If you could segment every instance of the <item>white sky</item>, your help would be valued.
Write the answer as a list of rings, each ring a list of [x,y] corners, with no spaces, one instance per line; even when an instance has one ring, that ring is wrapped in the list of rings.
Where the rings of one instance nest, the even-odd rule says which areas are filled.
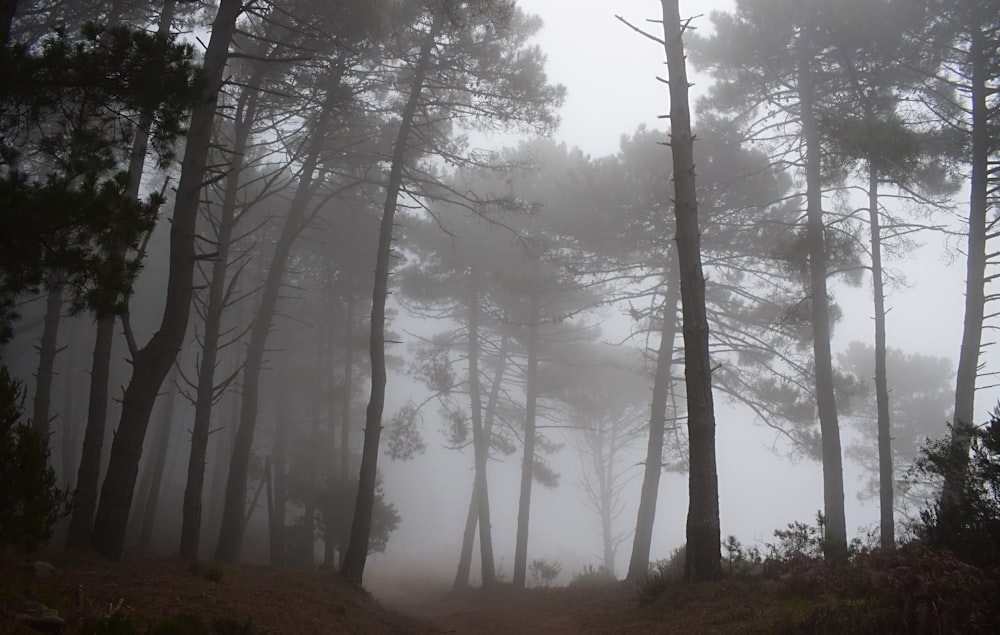
[[[549,80],[566,85],[568,93],[556,139],[596,157],[617,152],[620,136],[632,133],[641,122],[655,128],[665,126],[657,117],[668,110],[666,86],[654,78],[665,73],[662,49],[615,20],[616,13],[655,32],[659,25],[644,22],[659,17],[660,3],[652,0],[520,0],[525,11],[541,15],[545,24],[537,40],[547,55]],[[717,398],[719,470],[723,535],[734,534],[747,545],[772,540],[772,531],[794,520],[812,521],[822,505],[821,467],[810,460],[794,464],[772,452],[775,436],[747,414]],[[382,461],[388,497],[398,505],[404,522],[390,541],[388,554],[371,559],[369,584],[377,590],[379,576],[405,568],[413,536],[422,541],[423,556],[440,564],[442,574],[454,575],[471,481],[470,456],[434,449],[441,441],[429,430],[429,453],[406,465]],[[948,256],[933,235],[905,261],[890,264],[907,270],[909,287],[894,290],[888,300],[890,345],[914,352],[957,358],[963,313],[964,258]],[[600,540],[591,529],[593,518],[584,507],[574,474],[566,472],[557,490],[533,489],[529,559],[546,556],[563,562],[563,583],[585,563],[598,563]],[[509,576],[512,566],[519,454],[491,465],[490,480],[497,561]],[[652,558],[662,558],[682,542],[687,505],[685,476],[665,475],[661,484]],[[857,289],[836,290],[845,315],[834,336],[835,353],[852,340],[872,341],[870,282]],[[845,478],[849,534],[878,520],[875,503],[858,503],[856,469],[847,461]],[[681,15],[706,14],[696,25],[710,29],[708,14],[714,9],[729,9],[732,3],[725,0],[697,1],[681,2]],[[997,400],[996,391],[983,391],[977,400],[984,415]],[[630,550],[630,540],[619,550],[619,575],[623,574]],[[621,517],[626,527],[635,523],[634,504]],[[710,80],[693,76],[694,91],[704,90]],[[572,469],[576,460],[563,450],[565,467]],[[641,474],[632,485],[637,499]],[[567,521],[576,531],[567,533]]]

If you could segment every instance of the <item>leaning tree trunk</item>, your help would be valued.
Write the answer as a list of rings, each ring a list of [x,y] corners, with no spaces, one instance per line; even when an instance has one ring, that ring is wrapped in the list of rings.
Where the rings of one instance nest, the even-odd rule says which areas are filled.
[[[886,320],[884,282],[881,248],[881,231],[879,214],[878,169],[873,161],[869,166],[869,205],[871,260],[873,286],[875,333],[875,375],[874,380],[876,391],[878,452],[879,464],[880,530],[880,543],[883,548],[890,548],[895,545],[894,522],[894,494],[890,407],[886,363]]]
[[[323,133],[330,121],[335,101],[334,92],[339,80],[329,90],[317,120],[299,178],[299,182],[280,236],[275,246],[262,294],[260,305],[254,317],[243,372],[243,386],[239,425],[227,480],[221,528],[214,558],[219,562],[237,562],[242,550],[244,518],[250,457],[257,420],[260,378],[268,338],[274,317],[292,247],[305,224],[306,209],[313,190],[312,183],[325,137]]]
[[[721,558],[718,484],[715,447],[715,424],[709,352],[709,330],[705,305],[705,282],[702,270],[693,149],[683,37],[687,24],[681,25],[677,0],[662,0],[664,44],[667,59],[670,94],[671,149],[673,162],[674,196],[685,363],[685,380],[688,408],[689,458],[689,507],[686,530],[685,580],[692,582],[715,579],[721,575]]]
[[[232,286],[227,287],[229,259],[245,153],[255,118],[259,97],[260,71],[255,71],[239,98],[235,114],[236,127],[218,228],[215,257],[209,287],[209,296],[205,305],[204,332],[202,338],[202,352],[198,373],[194,420],[191,431],[191,444],[183,502],[180,547],[180,558],[189,561],[197,561],[201,528],[202,507],[207,451],[213,407],[217,397],[215,371],[217,366],[223,313],[232,292]]]
[[[269,558],[271,568],[283,568],[286,564],[286,458],[289,421],[287,419],[289,411],[289,350],[288,327],[281,328],[281,352],[279,360],[275,405],[275,427],[272,451],[272,461],[273,499],[269,527]]]
[[[531,495],[535,458],[538,355],[540,311],[540,300],[538,290],[533,287],[531,301],[531,313],[528,326],[526,381],[526,410],[519,498],[512,583],[515,588],[526,588],[527,554]],[[531,283],[535,282],[537,275],[533,275]],[[534,270],[537,274],[537,258]]]
[[[464,531],[459,563],[453,586],[453,590],[460,590],[468,587],[471,567],[473,547],[475,539],[475,532],[481,517],[478,502],[478,487],[474,482],[470,499]],[[491,442],[493,425],[503,379],[506,370],[508,337],[504,332],[497,355],[497,367],[495,371],[491,389],[486,408],[486,413],[483,428],[483,434],[488,451]],[[490,541],[492,536],[489,524],[489,515],[488,510],[484,516],[490,531]]]
[[[136,549],[137,553],[141,556],[147,556],[152,537],[163,479],[166,468],[168,452],[177,393],[177,389],[175,385],[166,397],[167,401],[164,405],[153,448],[153,459],[149,466],[151,477],[149,483],[149,489],[146,497]]]
[[[647,451],[630,561],[626,579],[632,582],[638,582],[648,573],[652,538],[658,494],[658,488],[663,467],[663,451],[667,402],[673,381],[671,373],[673,362],[677,307],[680,293],[678,281],[673,277],[672,268],[668,268],[666,276],[661,329],[653,387]],[[671,261],[676,257],[672,253]]]
[[[393,225],[403,178],[403,170],[412,131],[426,76],[430,68],[432,51],[437,28],[433,25],[422,45],[406,105],[403,112],[394,146],[378,240],[370,329],[371,393],[367,409],[358,489],[350,536],[343,560],[341,574],[348,583],[361,585],[368,552],[375,498],[378,456],[385,396],[386,375],[385,360],[385,307],[387,298]]]
[[[121,557],[137,471],[150,414],[160,388],[182,345],[187,328],[192,296],[197,216],[215,114],[229,47],[242,6],[242,0],[221,0],[204,60],[204,80],[203,99],[193,110],[171,224],[169,266],[166,301],[160,327],[145,346],[133,354],[133,374],[124,394],[120,421],[112,446],[108,470],[102,489],[91,541],[95,549],[107,558],[117,560]]]
[[[951,441],[955,454],[961,460],[945,476],[941,500],[942,516],[949,520],[965,483],[971,437],[970,432],[975,422],[974,408],[976,384],[981,350],[985,307],[987,216],[989,205],[989,149],[990,145],[988,97],[990,93],[987,83],[989,58],[985,34],[979,28],[972,30],[968,56],[972,70],[971,87],[972,128],[971,133],[971,173],[964,327],[957,372],[954,412]]]
[[[42,336],[38,347],[39,359],[36,375],[36,383],[33,404],[32,426],[48,447],[50,434],[50,421],[51,391],[54,375],[55,361],[58,351],[57,340],[63,302],[61,284],[54,283],[49,286],[46,298],[46,310]]]

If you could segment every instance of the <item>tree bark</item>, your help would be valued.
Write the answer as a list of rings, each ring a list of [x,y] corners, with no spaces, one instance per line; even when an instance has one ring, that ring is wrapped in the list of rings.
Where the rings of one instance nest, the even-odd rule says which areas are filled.
[[[286,462],[289,403],[289,348],[288,331],[287,326],[281,330],[281,354],[279,358],[279,374],[276,387],[277,395],[275,402],[275,429],[272,452],[273,494],[272,514],[269,532],[270,564],[273,568],[286,567]]]
[[[204,62],[205,85],[202,102],[193,109],[171,225],[169,268],[166,301],[160,327],[145,346],[133,354],[133,374],[124,394],[120,422],[113,442],[107,475],[103,484],[91,542],[96,550],[109,559],[120,560],[138,465],[151,411],[158,392],[183,343],[187,327],[192,296],[197,214],[219,91],[237,18],[242,9],[242,0],[221,0]]]
[[[512,583],[515,588],[525,589],[527,568],[527,553],[531,494],[535,456],[538,358],[538,333],[540,325],[540,300],[538,288],[532,288],[527,351],[526,384],[526,408],[524,438],[524,448],[522,462]],[[537,274],[537,257],[533,262],[533,271]],[[532,275],[532,282],[537,279],[537,275]]]
[[[650,553],[658,494],[658,489],[663,467],[662,457],[665,431],[667,403],[673,381],[672,374],[677,306],[680,293],[674,265],[666,271],[662,322],[653,387],[648,441],[640,499],[630,561],[626,577],[627,581],[638,582],[649,572]],[[673,262],[676,257],[676,251],[670,256]]]
[[[975,422],[975,391],[982,347],[982,336],[985,308],[985,285],[987,214],[989,207],[989,153],[990,143],[988,97],[988,58],[986,38],[979,27],[972,28],[968,55],[971,68],[971,170],[964,326],[957,372],[954,415],[952,425],[951,445],[961,462],[945,475],[941,498],[942,516],[948,518],[964,487],[971,439],[970,431]]]
[[[453,590],[460,590],[468,587],[476,529],[480,519],[477,495],[478,489],[474,481],[469,505],[456,577],[453,583]],[[506,332],[502,337],[498,352],[497,364],[487,404],[484,422],[484,436],[488,450],[490,446],[495,415],[506,367],[508,338]]]
[[[808,40],[809,32],[804,29],[798,37],[798,84],[801,124],[805,150],[807,221],[806,236],[808,247],[816,395],[821,434],[824,492],[825,528],[824,553],[827,561],[844,562],[847,556],[846,524],[841,444],[833,381],[832,357],[830,344],[831,332],[827,283],[828,267],[822,201],[822,186],[820,138],[814,108],[816,78],[810,67],[811,59]]]
[[[349,288],[345,311],[345,323],[344,336],[345,346],[343,375],[344,373],[344,393],[341,405],[341,423],[340,438],[339,477],[342,482],[348,482],[350,467],[351,405],[353,390],[354,352],[354,298]]]
[[[260,379],[267,343],[292,247],[304,226],[306,208],[313,190],[312,183],[325,137],[323,133],[330,121],[335,101],[334,94],[339,81],[339,76],[329,90],[317,120],[290,209],[273,254],[262,294],[260,305],[255,315],[247,349],[247,356],[243,371],[243,387],[239,426],[227,481],[222,521],[215,556],[217,562],[229,563],[238,561],[242,550],[243,530],[249,463],[257,420]]]
[[[172,386],[166,398],[153,447],[154,454],[153,459],[149,466],[151,475],[148,494],[147,493],[136,550],[140,556],[147,556],[152,537],[163,479],[166,466],[177,391],[176,386]]]
[[[401,117],[399,130],[395,142],[380,227],[377,252],[370,328],[371,394],[367,409],[358,490],[349,541],[344,557],[341,574],[348,583],[360,586],[367,558],[374,506],[377,475],[377,464],[384,406],[386,377],[385,358],[385,307],[387,299],[393,225],[403,177],[403,169],[415,118],[426,77],[431,65],[431,53],[435,42],[436,24],[431,27],[422,44],[407,102]]]
[[[883,548],[895,547],[894,516],[894,496],[891,421],[886,362],[887,351],[885,298],[881,248],[881,231],[879,214],[878,167],[873,163],[869,164],[869,209],[872,277],[873,283],[875,334],[875,375],[874,380],[876,391],[878,452],[879,463],[880,533],[880,543]]]
[[[468,325],[468,366],[475,468],[474,485],[479,528],[481,559],[481,574],[483,587],[492,586],[496,583],[487,480],[487,464],[489,456],[489,442],[484,429],[479,371],[479,326],[480,314],[478,287],[479,281],[474,267],[469,275],[470,299]]]
[[[709,352],[709,331],[705,303],[705,283],[702,269],[694,161],[683,36],[687,24],[681,24],[677,0],[662,0],[664,36],[670,94],[670,145],[673,162],[674,197],[685,363],[685,380],[688,408],[689,458],[689,507],[686,529],[687,540],[685,566],[685,581],[694,582],[716,579],[721,575],[721,550],[718,489],[715,446],[715,423]]]
[[[51,432],[50,423],[51,390],[54,377],[55,360],[58,353],[58,331],[61,319],[62,301],[62,286],[54,283],[49,286],[46,297],[46,310],[42,336],[38,347],[39,359],[36,375],[36,382],[33,409],[32,427],[45,441],[47,448]]]
[[[216,399],[215,371],[217,367],[222,316],[227,302],[227,280],[230,250],[245,152],[255,118],[259,96],[260,73],[256,70],[240,96],[236,111],[236,127],[231,157],[229,164],[221,213],[218,223],[217,249],[209,287],[209,296],[206,304],[204,330],[196,393],[194,421],[191,433],[191,444],[182,511],[182,524],[180,540],[180,558],[189,561],[197,561],[199,550],[204,482],[208,442],[213,407]]]

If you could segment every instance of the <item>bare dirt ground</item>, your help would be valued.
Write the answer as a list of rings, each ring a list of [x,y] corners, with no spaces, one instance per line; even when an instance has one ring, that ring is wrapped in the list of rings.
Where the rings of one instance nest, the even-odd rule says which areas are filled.
[[[77,633],[85,620],[124,611],[142,634],[166,619],[183,614],[199,616],[209,629],[220,617],[251,626],[255,635],[358,633],[364,635],[386,633],[406,635],[519,633],[542,634],[679,633],[728,633],[754,630],[743,620],[756,618],[744,584],[725,583],[689,590],[679,587],[667,601],[639,608],[634,584],[625,583],[597,587],[517,590],[509,586],[452,593],[444,586],[425,585],[378,602],[369,594],[346,585],[330,572],[277,571],[264,567],[199,565],[194,567],[178,561],[130,561],[114,565],[95,557],[74,556],[54,559],[55,575],[38,578],[23,559],[7,558],[0,566],[0,634],[34,633],[17,617],[36,601],[58,611],[66,623],[62,633]],[[756,612],[767,609],[762,603]]]

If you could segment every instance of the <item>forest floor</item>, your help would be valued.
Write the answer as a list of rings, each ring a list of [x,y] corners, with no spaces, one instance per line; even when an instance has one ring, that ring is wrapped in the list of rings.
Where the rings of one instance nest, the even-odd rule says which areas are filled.
[[[200,626],[181,616],[196,616],[208,635],[236,633],[257,635],[354,633],[372,635],[380,633],[426,635],[442,633],[466,634],[489,633],[726,633],[755,630],[740,622],[750,609],[742,584],[729,582],[698,587],[694,593],[679,586],[677,601],[638,608],[635,584],[621,583],[593,587],[516,590],[509,585],[451,593],[442,585],[427,585],[379,603],[369,593],[351,588],[330,572],[277,571],[266,567],[199,565],[194,566],[175,560],[139,560],[113,564],[91,556],[69,556],[52,559],[55,570],[51,575],[38,576],[26,561],[9,555],[0,565],[0,634],[38,633],[26,625],[23,616],[39,603],[57,611],[65,621],[63,633],[93,632],[95,622],[113,615],[129,625],[120,630],[106,626],[102,633],[198,633]]]
[[[191,565],[174,560],[109,563],[93,556],[66,556],[52,560],[54,572],[41,576],[22,558],[0,556],[0,634],[17,635],[40,632],[27,626],[24,616],[41,604],[57,611],[66,624],[60,633],[180,635],[387,634],[510,634],[894,632],[996,632],[1000,617],[996,582],[987,581],[984,587],[978,573],[954,566],[923,576],[910,573],[876,593],[868,586],[848,595],[828,592],[825,569],[805,567],[806,575],[796,580],[747,578],[692,585],[668,582],[656,600],[640,607],[636,585],[624,582],[562,588],[517,590],[508,585],[452,593],[444,582],[408,585],[378,602],[369,593],[349,587],[330,571],[278,571],[266,567]],[[941,603],[954,604],[971,593],[978,602],[952,615],[940,613]],[[917,580],[928,601],[907,601],[904,608],[898,601]],[[898,605],[918,621],[885,610]],[[857,577],[847,570],[833,578],[843,580]],[[932,580],[945,580],[946,589]],[[936,607],[930,615],[922,607]]]

